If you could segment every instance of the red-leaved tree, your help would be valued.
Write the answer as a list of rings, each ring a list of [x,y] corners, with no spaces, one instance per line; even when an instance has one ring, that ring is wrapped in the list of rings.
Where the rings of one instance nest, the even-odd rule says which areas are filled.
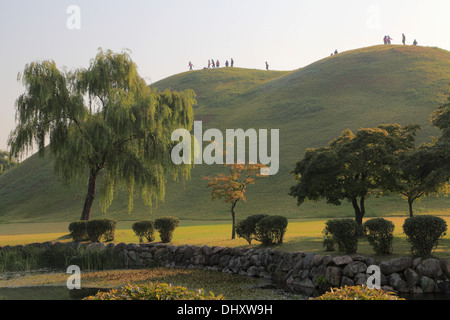
[[[254,184],[256,179],[260,177],[268,177],[261,174],[261,169],[267,166],[260,164],[224,164],[229,170],[229,174],[219,174],[214,177],[204,177],[202,178],[209,181],[207,185],[208,188],[212,188],[211,193],[212,200],[219,199],[223,199],[225,203],[231,203],[232,227],[232,239],[235,239],[235,226],[236,220],[235,209],[237,202],[241,200],[245,202],[246,200],[246,189],[248,185]]]

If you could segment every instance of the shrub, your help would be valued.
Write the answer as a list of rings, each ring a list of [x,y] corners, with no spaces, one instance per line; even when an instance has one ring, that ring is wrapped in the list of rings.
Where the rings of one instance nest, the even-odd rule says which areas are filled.
[[[393,232],[395,227],[391,221],[381,218],[377,218],[366,221],[363,225],[364,231],[367,235],[369,243],[377,254],[388,254],[392,253],[392,245],[394,238]]]
[[[245,219],[238,222],[236,226],[236,232],[238,236],[239,237],[244,238],[250,244],[253,239],[257,239],[255,237],[256,225],[260,220],[268,216],[265,214],[257,214],[249,216]]]
[[[114,240],[114,234],[117,222],[116,220],[112,219],[95,219],[87,221],[86,228],[89,239],[92,242],[100,242],[102,238],[106,241],[110,241]]]
[[[336,248],[337,243],[335,239],[332,235],[328,230],[327,227],[325,227],[322,232],[324,235],[323,246],[326,250],[327,251],[335,251],[335,246]]]
[[[70,223],[68,228],[71,233],[71,238],[72,236],[73,241],[79,242],[80,241],[87,241],[89,238],[86,227],[88,221],[84,220],[79,220],[81,221],[77,221]]]
[[[168,217],[164,217],[156,219],[155,222],[155,229],[157,229],[160,234],[161,241],[164,243],[167,243],[171,241],[173,236],[173,232],[178,225],[179,225],[180,221],[178,218],[169,216]]]
[[[132,225],[132,229],[138,237],[139,238],[139,242],[143,242],[144,237],[148,242],[152,242],[155,240],[154,233],[154,227],[155,223],[154,222],[149,220],[144,220],[146,221],[140,221],[136,222]]]
[[[371,289],[364,285],[359,286],[347,286],[340,288],[335,288],[316,298],[311,298],[311,300],[406,300],[399,297],[395,293],[391,292],[386,292],[380,289]]]
[[[283,239],[288,223],[287,217],[275,215],[273,216],[267,216],[261,219],[256,225],[255,231],[256,239],[262,242],[263,245],[281,244],[283,241]]]
[[[403,225],[403,229],[408,238],[408,242],[412,245],[412,252],[422,256],[428,256],[437,246],[439,241],[446,233],[447,229],[447,225],[445,220],[439,217],[428,215],[424,215],[422,216],[415,216],[406,219]]]
[[[332,236],[339,245],[339,249],[344,251],[348,254],[354,253],[357,251],[358,239],[358,226],[356,222],[352,219],[334,219],[326,222],[326,229]]]
[[[129,285],[123,288],[117,289],[113,289],[107,292],[99,292],[95,295],[84,298],[83,300],[222,300],[224,299],[222,295],[216,296],[211,292],[207,293],[203,290],[194,290],[196,291],[189,290],[185,287],[178,286],[174,286],[170,284],[162,283],[150,283],[146,285],[139,286],[135,285]]]

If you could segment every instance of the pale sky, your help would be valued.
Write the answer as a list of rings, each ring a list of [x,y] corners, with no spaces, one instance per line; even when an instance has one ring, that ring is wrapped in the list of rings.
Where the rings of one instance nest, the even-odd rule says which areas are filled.
[[[272,70],[294,70],[308,65],[327,56],[336,49],[340,52],[382,43],[383,35],[391,35],[394,44],[401,44],[401,34],[405,33],[409,44],[416,38],[420,45],[438,47],[450,51],[450,0],[252,0],[69,0],[0,0],[0,41],[1,45],[0,74],[0,149],[7,150],[7,137],[15,125],[15,101],[23,91],[22,85],[17,82],[17,75],[28,62],[53,59],[59,67],[74,68],[87,67],[99,48],[121,51],[125,48],[131,50],[131,57],[137,65],[141,76],[150,83],[187,70],[190,60],[198,70],[207,65],[208,59],[219,59],[224,66],[224,61],[233,57],[236,67],[263,69],[267,60]],[[71,6],[76,6],[80,11],[73,11]]]

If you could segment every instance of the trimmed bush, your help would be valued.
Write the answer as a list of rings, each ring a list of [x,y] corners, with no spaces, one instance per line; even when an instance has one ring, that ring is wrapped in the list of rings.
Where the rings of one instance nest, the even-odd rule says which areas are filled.
[[[256,229],[256,225],[259,221],[268,216],[265,214],[256,214],[250,216],[245,219],[238,222],[236,226],[236,232],[239,238],[244,238],[250,245],[252,240],[256,239],[255,233]]]
[[[407,239],[412,246],[412,252],[421,256],[429,256],[437,246],[440,239],[446,234],[447,228],[447,224],[445,220],[439,217],[428,215],[424,215],[422,216],[415,216],[406,219],[403,225],[403,229],[408,238]]]
[[[84,220],[79,220],[81,221],[77,221],[70,223],[68,228],[71,234],[72,239],[76,242],[85,241],[89,240],[89,235],[88,237],[86,226],[88,221]]]
[[[84,298],[83,300],[222,300],[225,298],[221,295],[216,297],[211,291],[207,293],[203,290],[197,290],[193,291],[181,286],[174,286],[170,284],[162,283],[150,283],[146,285],[139,286],[135,285],[131,285],[118,289],[113,289],[107,292],[99,292],[95,295]]]
[[[358,238],[358,226],[356,222],[352,219],[332,219],[334,220],[329,220],[325,223],[326,227],[326,231],[329,232],[338,244],[340,250],[345,251],[346,254],[351,254],[357,252]]]
[[[168,217],[164,217],[156,219],[155,222],[155,229],[159,232],[161,240],[164,243],[169,243],[172,239],[173,235],[173,231],[177,228],[180,222],[179,218],[169,216]]]
[[[114,240],[114,234],[117,223],[117,221],[113,219],[108,219],[96,219],[87,221],[86,228],[89,239],[92,242],[100,242],[102,239],[107,242]]]
[[[398,297],[394,292],[386,292],[380,289],[371,289],[364,285],[359,286],[347,286],[339,288],[335,288],[316,298],[310,298],[310,300],[406,300]]]
[[[395,227],[391,221],[381,218],[376,218],[366,221],[363,225],[363,229],[366,234],[368,238],[369,243],[377,254],[391,254],[393,248],[392,246],[394,238],[393,232]]]
[[[154,233],[154,227],[155,223],[153,221],[147,220],[143,220],[145,221],[140,221],[136,222],[132,225],[132,229],[135,233],[138,238],[139,238],[139,242],[143,242],[144,237],[148,242],[152,242],[155,240]]]
[[[326,250],[327,251],[332,252],[330,251],[335,251],[335,248],[337,244],[337,242],[333,236],[328,230],[327,227],[325,227],[322,232],[324,236],[323,245],[323,246]]]
[[[281,244],[283,241],[283,239],[288,223],[287,217],[276,215],[273,216],[267,216],[261,219],[256,225],[255,231],[256,239],[262,242],[263,245]]]

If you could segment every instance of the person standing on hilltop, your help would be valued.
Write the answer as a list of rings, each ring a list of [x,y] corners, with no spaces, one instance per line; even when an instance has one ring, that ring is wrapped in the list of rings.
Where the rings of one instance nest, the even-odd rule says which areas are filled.
[[[190,60],[188,66],[189,66],[189,70],[192,71],[193,69],[193,65]]]
[[[415,44],[415,47],[418,43],[416,39],[415,39],[413,43],[414,46]]]
[[[210,69],[211,65],[211,63],[209,59],[208,61],[208,69]]]
[[[386,39],[388,45],[389,44],[390,45],[391,44],[391,40],[394,40],[388,35]]]
[[[229,65],[229,64],[228,60],[226,60],[225,65],[227,68]]]
[[[404,32],[402,35],[402,42],[404,46],[406,43],[406,38]]]
[[[269,66],[267,61],[265,62],[266,68],[266,70],[269,70]]]
[[[212,66],[213,70],[215,68],[215,64],[214,59],[211,60]]]
[[[235,66],[234,65],[234,61],[232,57],[231,59],[231,67]]]
[[[216,67],[219,68],[220,62],[219,64],[219,60],[217,60],[216,63]]]

